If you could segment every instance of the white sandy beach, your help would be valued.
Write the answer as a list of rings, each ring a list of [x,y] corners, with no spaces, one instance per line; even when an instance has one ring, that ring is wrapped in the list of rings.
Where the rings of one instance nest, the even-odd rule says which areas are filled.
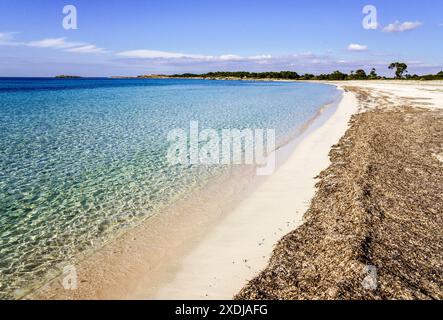
[[[443,81],[391,81],[351,81],[347,83],[347,85],[370,89],[376,95],[385,95],[389,97],[391,102],[397,105],[403,104],[406,102],[413,102],[432,108],[443,108]],[[339,85],[343,83],[335,83]]]
[[[358,99],[351,92],[344,92],[343,97],[336,110],[325,122],[309,131],[286,160],[274,174],[261,183],[250,193],[214,220],[202,221],[200,225],[177,230],[172,238],[167,236],[171,223],[151,220],[152,229],[140,228],[107,246],[92,258],[85,259],[78,268],[81,282],[77,291],[65,292],[58,281],[38,292],[33,298],[103,299],[107,298],[118,299],[231,299],[243,286],[266,266],[276,243],[285,235],[303,223],[303,217],[315,192],[316,176],[329,165],[329,150],[345,134],[351,115],[359,111]],[[443,107],[443,82],[350,81],[335,83],[338,87],[351,86],[370,88],[377,94],[388,96],[398,106],[412,99],[426,107]],[[204,208],[195,213],[189,208],[192,216],[185,216],[172,212],[169,219],[178,225],[185,224],[186,220],[195,221],[204,216]],[[155,236],[163,239],[152,244]],[[190,235],[198,230],[198,236]]]

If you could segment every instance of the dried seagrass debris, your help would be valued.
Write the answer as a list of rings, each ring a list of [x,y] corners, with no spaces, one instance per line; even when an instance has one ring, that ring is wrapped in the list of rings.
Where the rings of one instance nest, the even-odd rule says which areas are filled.
[[[280,240],[266,269],[250,282],[236,295],[235,299],[443,299],[443,164],[437,155],[443,154],[443,112],[414,107],[403,103],[393,105],[386,96],[373,96],[369,90],[350,87],[346,89],[356,93],[360,101],[362,113],[353,116],[347,133],[330,152],[331,165],[319,175],[318,190],[305,216],[306,223]],[[378,108],[369,108],[374,101],[378,104]]]

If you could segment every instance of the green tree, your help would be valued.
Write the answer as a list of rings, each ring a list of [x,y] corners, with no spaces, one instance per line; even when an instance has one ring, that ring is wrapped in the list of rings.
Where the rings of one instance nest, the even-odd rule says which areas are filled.
[[[370,73],[369,76],[370,79],[378,79],[378,74],[377,76],[376,69],[374,68],[372,68]]]
[[[306,80],[310,80],[315,79],[315,75],[313,74],[306,74],[302,76],[301,79]]]
[[[354,75],[353,76],[354,79],[359,80],[363,80],[367,79],[367,77],[366,73],[363,69],[359,69],[357,70],[356,70]]]
[[[407,74],[407,70],[408,66],[404,63],[396,62],[389,64],[389,69],[392,70],[392,69],[396,69],[395,74],[397,79],[401,79],[406,72]]]
[[[345,74],[337,70],[338,71],[335,71],[329,75],[324,75],[326,78],[330,80],[344,80],[348,77],[347,74]],[[320,75],[321,78],[323,75]]]

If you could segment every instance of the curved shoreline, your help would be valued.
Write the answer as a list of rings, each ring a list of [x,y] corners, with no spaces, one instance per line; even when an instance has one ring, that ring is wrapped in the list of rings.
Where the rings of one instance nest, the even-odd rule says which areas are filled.
[[[179,269],[175,271],[173,280],[163,285],[153,298],[160,299],[230,299],[253,277],[266,266],[274,246],[281,237],[303,223],[303,216],[315,192],[315,176],[328,166],[329,162],[328,154],[330,149],[346,131],[350,117],[357,109],[357,102],[352,93],[345,92],[335,112],[317,128],[307,133],[292,152],[289,157],[274,174],[261,184],[216,226],[183,261]],[[140,294],[137,298],[143,298]]]
[[[212,298],[217,297],[230,298],[244,285],[246,281],[265,265],[267,256],[271,253],[273,244],[283,235],[301,223],[301,218],[292,221],[289,216],[281,214],[279,219],[272,218],[278,225],[264,241],[256,238],[262,227],[254,229],[256,234],[250,234],[248,242],[253,241],[255,245],[250,244],[245,245],[237,243],[236,247],[246,249],[241,254],[254,252],[254,259],[243,258],[247,261],[255,260],[254,265],[247,264],[246,269],[250,272],[243,272],[242,259],[237,257],[237,264],[229,257],[219,259],[203,254],[208,261],[190,258],[205,265],[209,260],[212,265],[215,261],[222,260],[224,276],[223,282],[236,283],[233,287],[219,292],[216,285],[210,285],[211,279],[202,275],[200,266],[191,267],[194,271],[199,269],[198,276],[190,281],[200,288],[193,292],[188,283],[184,285],[191,291],[183,290],[176,282],[184,272],[189,277],[188,263],[189,257],[207,247],[206,243],[217,230],[224,229],[224,224],[230,224],[233,216],[239,220],[245,215],[236,213],[239,207],[244,208],[244,202],[250,203],[262,186],[272,180],[273,185],[281,179],[272,177],[255,178],[253,183],[234,188],[225,181],[212,190],[199,195],[198,201],[181,201],[167,210],[164,215],[158,215],[149,219],[149,223],[144,223],[125,234],[120,238],[107,244],[91,256],[78,263],[79,289],[72,291],[64,290],[59,277],[31,294],[26,298],[43,299],[128,299],[165,298],[170,299],[181,298],[176,294],[168,292],[168,286],[172,285],[183,294],[184,298]],[[291,160],[298,147],[310,139],[342,109],[344,97],[337,109],[325,108],[334,111],[333,116],[324,111],[324,106],[301,130],[301,134],[288,143],[278,148],[279,155],[288,154],[277,158],[280,163]],[[229,255],[232,251],[222,239],[216,250],[209,250],[221,258],[220,252]],[[230,203],[213,203],[213,193],[223,190],[220,198],[232,199]],[[234,242],[246,240],[244,230],[238,230],[238,234],[231,235]],[[227,264],[235,266],[232,272],[224,270]],[[315,184],[313,177],[320,172],[322,167],[308,178]],[[205,286],[214,288],[213,293],[206,293]],[[329,151],[329,145],[322,150],[326,156]],[[303,201],[310,201],[309,191]],[[298,211],[301,216],[304,212],[305,206]],[[215,268],[205,270],[218,273]],[[262,226],[269,230],[267,222]],[[279,205],[278,198],[273,203]],[[175,233],[171,236],[171,226]],[[206,214],[209,210],[214,214]]]

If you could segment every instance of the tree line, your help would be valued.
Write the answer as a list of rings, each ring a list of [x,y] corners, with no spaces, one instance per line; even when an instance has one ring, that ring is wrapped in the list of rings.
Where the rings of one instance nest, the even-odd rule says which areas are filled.
[[[338,70],[331,73],[316,75],[308,73],[301,75],[293,71],[267,72],[247,72],[245,71],[229,72],[222,71],[218,72],[211,72],[203,74],[186,73],[173,75],[169,77],[186,78],[224,79],[269,79],[292,80],[329,80],[333,81],[356,80],[367,80],[390,79],[424,80],[443,80],[443,70],[436,74],[420,75],[414,74],[412,75],[408,73],[408,68],[407,64],[400,62],[394,62],[387,67],[391,70],[394,70],[395,78],[391,78],[378,75],[376,69],[372,68],[368,73],[362,69],[351,71],[349,74],[338,71]]]

